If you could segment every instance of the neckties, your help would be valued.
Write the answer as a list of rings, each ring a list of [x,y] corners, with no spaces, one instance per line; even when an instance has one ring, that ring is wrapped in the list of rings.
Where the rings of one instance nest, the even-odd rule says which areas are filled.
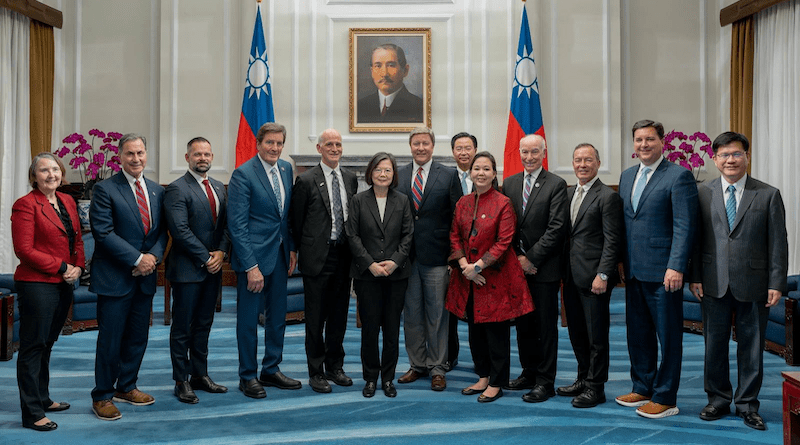
[[[136,195],[138,207],[142,221],[143,226],[145,235],[149,232],[151,223],[150,218],[149,210],[145,194],[139,180],[136,180],[135,183],[136,191]]]
[[[643,191],[645,187],[647,182],[647,178],[650,171],[650,167],[645,167],[642,169],[642,173],[636,185],[633,193],[632,202],[633,210],[636,211]]]
[[[726,203],[726,212],[729,225],[729,229],[732,229],[734,222],[736,218],[736,198],[735,193],[736,189],[734,185],[729,185],[728,189],[729,195],[728,199]]]
[[[467,195],[469,192],[468,188],[468,184],[466,180],[468,173],[469,172],[462,172],[461,182],[462,192],[463,195]]]
[[[524,212],[527,206],[528,201],[530,194],[532,186],[532,176],[531,174],[527,174],[525,180],[524,188],[523,193],[523,212]]]
[[[330,174],[332,175],[331,188],[333,199],[334,226],[331,235],[331,240],[336,240],[341,237],[344,219],[342,203],[338,178],[336,172],[334,171]]]
[[[418,210],[420,206],[422,198],[422,188],[423,190],[422,178],[423,170],[420,166],[415,177],[412,189],[413,201],[415,210]]]
[[[381,116],[385,116],[386,113],[388,108],[384,102],[383,108],[382,108],[381,112]]]
[[[279,179],[276,171],[278,167],[273,167],[270,172],[273,186],[273,191],[277,201],[279,213],[282,218],[283,215],[283,208],[282,197],[280,189]]]
[[[207,194],[212,217],[213,224],[216,225],[217,217],[216,203],[213,192],[210,186],[208,179],[205,179],[202,181],[205,186],[206,194]]]
[[[572,205],[571,216],[571,221],[574,226],[578,213],[578,212],[582,202],[584,191],[583,186],[578,185],[576,189],[576,193],[575,193]]]

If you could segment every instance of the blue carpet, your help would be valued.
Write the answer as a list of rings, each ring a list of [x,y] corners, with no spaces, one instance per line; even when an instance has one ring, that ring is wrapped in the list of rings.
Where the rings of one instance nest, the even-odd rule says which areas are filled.
[[[636,416],[634,409],[617,406],[612,397],[631,391],[624,321],[624,299],[612,299],[611,359],[610,380],[605,388],[609,402],[594,409],[580,410],[571,407],[569,398],[557,397],[540,404],[526,404],[520,399],[522,392],[506,391],[506,396],[491,404],[477,404],[475,396],[462,396],[459,390],[474,382],[465,323],[459,323],[461,351],[457,368],[447,375],[448,387],[444,393],[431,392],[429,378],[398,387],[398,398],[388,399],[379,391],[373,399],[363,399],[359,352],[360,332],[355,326],[355,303],[351,307],[346,343],[345,371],[355,380],[350,388],[333,386],[333,394],[315,394],[307,384],[303,325],[287,326],[282,372],[303,381],[303,389],[289,392],[267,387],[268,398],[261,400],[246,399],[237,388],[237,355],[235,333],[235,290],[225,288],[222,313],[217,313],[210,343],[210,376],[231,389],[227,394],[198,393],[199,405],[180,404],[173,395],[168,343],[169,328],[163,325],[163,294],[156,294],[154,322],[138,385],[157,399],[155,405],[140,407],[117,403],[123,418],[113,422],[98,421],[91,411],[96,330],[61,337],[54,348],[51,369],[51,393],[54,400],[71,402],[72,409],[49,416],[60,425],[56,432],[41,433],[21,428],[15,360],[0,363],[0,444],[62,443],[87,445],[116,443],[205,444],[270,444],[274,443],[399,444],[430,442],[445,444],[481,443],[508,444],[525,443],[594,444],[598,443],[679,444],[782,444],[781,391],[781,370],[790,369],[781,358],[766,352],[760,412],[768,424],[768,432],[752,431],[733,415],[715,422],[704,422],[697,417],[707,400],[703,388],[703,337],[684,333],[683,373],[678,399],[679,415],[657,421]],[[573,382],[576,364],[565,328],[559,328],[559,352],[557,386]],[[520,373],[514,337],[512,340],[512,379]],[[409,367],[401,344],[398,377]]]

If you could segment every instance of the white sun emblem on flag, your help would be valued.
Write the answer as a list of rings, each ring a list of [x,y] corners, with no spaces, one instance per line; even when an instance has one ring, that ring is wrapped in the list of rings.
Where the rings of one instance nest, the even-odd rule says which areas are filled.
[[[255,54],[250,54],[249,59],[249,65],[247,73],[246,86],[245,90],[249,88],[249,93],[248,98],[252,97],[254,93],[259,100],[262,90],[265,95],[268,95],[269,73],[269,67],[266,58],[266,47],[263,53],[259,55],[256,47]]]
[[[519,87],[517,91],[518,98],[524,90],[529,98],[531,97],[531,90],[532,90],[539,94],[538,85],[538,80],[536,70],[535,62],[529,55],[526,48],[521,56],[517,53],[516,61],[514,82],[513,87],[515,88]]]

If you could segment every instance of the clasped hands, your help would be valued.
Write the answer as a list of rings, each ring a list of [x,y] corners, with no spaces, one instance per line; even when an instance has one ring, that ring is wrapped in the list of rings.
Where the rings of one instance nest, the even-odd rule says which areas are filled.
[[[477,262],[471,264],[467,263],[466,259],[462,258],[459,262],[460,267],[463,275],[466,279],[471,281],[480,286],[484,285],[486,282],[486,278],[475,270],[475,266]]]
[[[61,275],[68,284],[74,284],[80,277],[82,273],[82,268],[67,264],[67,270]]]
[[[380,262],[374,262],[369,266],[369,270],[374,277],[387,277],[393,273],[397,269],[397,265],[394,261],[390,260],[385,260]]]
[[[141,260],[138,265],[133,268],[132,275],[135,277],[142,276],[146,276],[152,273],[156,270],[157,264],[157,260],[155,256],[149,253],[144,253]]]

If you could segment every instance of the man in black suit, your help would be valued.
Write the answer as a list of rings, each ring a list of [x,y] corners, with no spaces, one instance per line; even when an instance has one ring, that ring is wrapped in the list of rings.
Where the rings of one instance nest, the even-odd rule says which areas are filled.
[[[469,172],[472,161],[477,152],[478,141],[476,137],[466,132],[460,132],[453,136],[451,140],[451,149],[453,157],[457,164],[457,172],[463,196],[473,192],[473,183]],[[457,329],[459,318],[450,315],[448,338],[448,347],[447,360],[444,367],[448,372],[454,368],[458,362],[458,357],[460,348]]]
[[[174,393],[180,402],[193,404],[199,401],[193,389],[199,389],[213,393],[223,393],[227,391],[226,387],[215,383],[207,374],[208,340],[221,283],[221,266],[231,244],[226,229],[226,192],[223,183],[207,176],[214,158],[210,142],[202,137],[195,137],[188,142],[185,156],[189,169],[185,175],[171,183],[165,191],[164,206],[167,223],[172,239],[172,247],[166,261],[166,277],[170,281],[173,291],[172,323],[170,333],[170,352],[175,383]]]
[[[343,345],[349,305],[351,281],[349,275],[351,256],[343,226],[348,218],[348,204],[358,187],[357,178],[353,172],[340,167],[339,163],[342,153],[342,137],[334,128],[320,133],[316,147],[321,156],[321,163],[298,176],[293,189],[290,213],[292,231],[299,254],[298,259],[305,291],[305,343],[309,374],[309,384],[314,391],[322,393],[331,393],[331,388],[326,378],[341,386],[352,386],[352,381],[343,371],[344,350]]]
[[[414,234],[411,256],[411,272],[406,293],[403,319],[404,325],[405,344],[409,359],[410,369],[398,379],[398,383],[410,383],[425,375],[431,375],[431,390],[442,391],[446,388],[445,365],[447,358],[449,315],[445,308],[445,298],[449,279],[447,261],[450,250],[449,234],[456,203],[461,196],[461,189],[455,169],[440,164],[432,160],[435,138],[433,131],[426,127],[418,127],[411,132],[409,140],[413,162],[398,169],[398,191],[407,195],[414,218]]]
[[[138,374],[147,345],[153,296],[156,290],[156,267],[163,258],[167,240],[167,234],[162,208],[164,188],[143,176],[147,161],[146,141],[143,136],[131,133],[123,136],[118,142],[122,171],[95,185],[90,212],[92,232],[96,243],[90,290],[98,294],[97,312],[98,334],[95,369],[96,386],[92,391],[92,410],[99,419],[109,421],[122,418],[113,401],[141,406],[153,404],[155,399],[137,388]]]
[[[568,228],[569,202],[566,191],[566,182],[561,178],[543,169],[542,163],[546,155],[546,142],[540,135],[532,134],[520,139],[520,155],[524,171],[505,179],[503,191],[511,200],[517,215],[518,229],[514,246],[528,283],[535,307],[533,312],[517,319],[517,340],[521,364],[523,371],[519,377],[509,382],[507,389],[531,389],[522,399],[527,402],[542,402],[555,395],[554,384],[556,369],[558,339],[557,335],[558,295],[562,271],[561,257]]]
[[[559,395],[573,397],[572,406],[579,408],[589,408],[605,402],[604,384],[608,380],[609,358],[609,303],[611,293],[618,280],[617,266],[624,233],[621,199],[617,193],[597,178],[600,162],[598,150],[589,143],[578,144],[573,153],[573,168],[578,181],[576,186],[567,188],[567,196],[571,197],[567,263],[565,268],[564,301],[569,334],[578,365],[577,378],[573,384],[556,389]]]
[[[358,100],[357,107],[357,113],[358,123],[423,123],[423,99],[409,92],[404,84],[404,78],[408,75],[409,69],[405,54],[402,48],[396,45],[387,43],[380,45],[373,49],[370,66],[370,72],[377,91]]]
[[[745,136],[734,132],[724,132],[712,144],[714,162],[721,173],[721,179],[708,181],[698,189],[699,204],[698,221],[699,232],[692,259],[691,291],[702,302],[705,346],[704,382],[709,404],[699,413],[702,420],[716,420],[730,413],[730,402],[734,401],[737,415],[744,418],[745,426],[764,431],[766,426],[758,411],[760,405],[758,399],[763,377],[763,353],[769,308],[778,304],[787,287],[788,248],[784,206],[779,190],[746,175],[749,158],[749,142]],[[729,344],[733,313],[737,340],[738,387],[734,395],[729,376]]]

